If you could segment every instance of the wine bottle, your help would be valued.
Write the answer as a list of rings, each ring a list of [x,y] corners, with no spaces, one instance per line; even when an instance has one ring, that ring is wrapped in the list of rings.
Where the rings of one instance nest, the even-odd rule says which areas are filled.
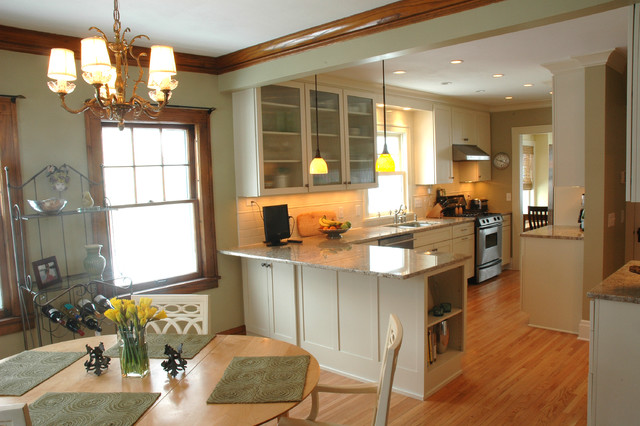
[[[102,314],[109,309],[113,309],[113,306],[109,300],[105,296],[98,294],[94,299],[95,306],[97,310],[100,314]]]
[[[65,324],[64,324],[66,328],[75,333],[79,334],[80,336],[84,336],[85,334],[81,327],[80,322],[75,319],[67,315],[66,319]]]
[[[81,316],[79,312],[72,304],[68,303],[65,303],[61,308],[62,312],[69,317],[79,320],[81,319]]]
[[[64,316],[60,311],[49,304],[45,305],[41,309],[44,315],[52,321],[58,323],[62,325],[65,325]]]
[[[90,300],[86,299],[80,299],[76,304],[77,307],[80,312],[81,315],[89,314],[90,315],[98,316],[100,315],[97,311],[95,305]]]

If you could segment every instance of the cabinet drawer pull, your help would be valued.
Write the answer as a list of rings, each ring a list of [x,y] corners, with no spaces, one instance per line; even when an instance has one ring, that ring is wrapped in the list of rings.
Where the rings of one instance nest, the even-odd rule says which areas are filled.
[[[263,267],[270,268],[271,266],[271,264],[269,263],[261,263],[262,268]]]

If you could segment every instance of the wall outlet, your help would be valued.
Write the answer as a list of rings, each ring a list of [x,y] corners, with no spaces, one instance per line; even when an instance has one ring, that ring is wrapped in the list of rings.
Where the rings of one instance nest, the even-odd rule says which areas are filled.
[[[251,207],[252,205],[252,200],[248,198],[245,199],[246,205],[247,207]]]
[[[615,225],[615,213],[613,212],[608,214],[608,227],[614,227]]]
[[[506,193],[506,201],[511,201],[512,197],[511,198],[511,193]]]
[[[356,205],[355,208],[355,216],[357,217],[361,217],[362,215],[362,206],[360,205]]]
[[[343,207],[339,207],[338,210],[338,218],[342,219],[344,216],[344,212]]]
[[[422,197],[415,197],[414,201],[415,207],[416,208],[421,208],[423,206],[423,202]]]

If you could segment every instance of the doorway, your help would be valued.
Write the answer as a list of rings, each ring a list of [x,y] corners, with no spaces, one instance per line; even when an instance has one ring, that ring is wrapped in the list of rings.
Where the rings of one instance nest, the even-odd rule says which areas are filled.
[[[520,269],[520,235],[524,229],[524,222],[523,218],[526,211],[525,205],[549,206],[550,224],[552,219],[553,203],[553,172],[552,125],[543,125],[541,126],[533,126],[512,128],[512,235],[512,269]],[[530,181],[524,186],[523,173],[523,155],[524,151],[533,152],[530,167]]]

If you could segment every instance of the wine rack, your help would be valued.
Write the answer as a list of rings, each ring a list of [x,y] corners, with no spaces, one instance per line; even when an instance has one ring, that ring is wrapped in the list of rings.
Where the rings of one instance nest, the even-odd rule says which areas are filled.
[[[9,169],[5,167],[5,185],[7,202],[11,209],[11,229],[14,265],[25,349],[75,337],[75,333],[48,319],[42,312],[42,307],[51,303],[56,309],[68,302],[74,306],[80,298],[102,294],[108,297],[131,295],[132,285],[126,277],[113,277],[110,266],[108,216],[111,210],[107,198],[98,202],[102,206],[93,206],[88,200],[93,189],[100,188],[93,193],[104,193],[103,183],[94,182],[71,165],[64,164],[58,167],[49,164],[20,184],[11,181]],[[86,254],[84,246],[98,243],[103,245],[107,268],[99,279],[84,270],[83,259]],[[27,200],[43,200],[50,198],[66,199],[67,203],[57,212],[39,212],[30,201],[27,213],[24,208]],[[36,276],[36,266],[45,264],[54,271],[55,278],[50,281]],[[94,221],[104,221],[107,225],[107,235],[97,235],[94,231]]]

